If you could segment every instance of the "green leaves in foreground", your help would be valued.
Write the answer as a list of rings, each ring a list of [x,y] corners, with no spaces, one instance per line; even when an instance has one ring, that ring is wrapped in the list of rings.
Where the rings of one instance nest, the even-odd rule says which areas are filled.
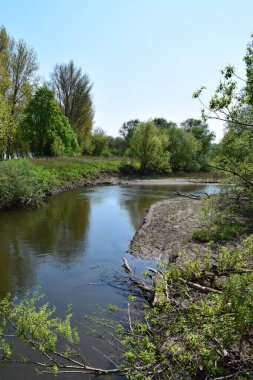
[[[74,370],[85,373],[102,374],[122,373],[130,379],[146,380],[151,379],[196,379],[213,379],[220,378],[251,379],[253,374],[253,272],[252,267],[253,245],[253,235],[250,235],[237,249],[222,247],[215,257],[197,255],[194,259],[182,260],[180,265],[170,264],[169,268],[158,269],[156,274],[161,275],[164,281],[157,283],[154,276],[153,300],[150,300],[150,290],[145,298],[145,287],[141,295],[130,297],[128,307],[122,314],[118,307],[109,304],[106,312],[109,313],[109,319],[97,316],[86,319],[95,326],[94,335],[108,343],[110,350],[114,348],[115,352],[111,352],[105,357],[112,355],[115,368],[108,370],[87,366],[80,358],[84,357],[78,346],[79,338],[76,330],[71,327],[71,313],[67,312],[65,319],[54,317],[55,309],[41,303],[41,297],[36,294],[31,298],[27,297],[19,303],[7,298],[0,302],[0,351],[2,362],[10,362],[16,360],[23,362],[32,362],[52,373],[70,372]],[[12,347],[10,333],[16,336],[27,346],[37,351],[42,357],[44,361],[35,361],[28,358],[18,358]],[[164,304],[154,303],[156,292],[165,296]],[[115,353],[121,356],[115,360]]]
[[[144,308],[142,317],[133,322],[130,329],[119,329],[119,335],[125,350],[124,358],[126,362],[125,366],[130,369],[129,378],[134,379],[209,379],[230,377],[237,379],[251,379],[253,372],[253,334],[252,330],[253,322],[253,275],[251,262],[253,254],[253,234],[242,245],[240,249],[222,248],[216,259],[198,256],[194,259],[183,261],[182,267],[171,263],[169,270],[161,272],[166,280],[166,287],[158,290],[167,295],[167,302],[161,306],[155,305]]]
[[[13,343],[10,336],[16,336],[27,346],[35,350],[44,356],[49,359],[53,357],[57,352],[59,340],[61,339],[61,349],[62,355],[68,355],[68,344],[76,344],[80,341],[76,330],[71,328],[70,322],[71,320],[71,314],[69,310],[64,320],[53,316],[55,312],[55,308],[50,308],[48,304],[40,305],[42,296],[35,293],[30,299],[28,294],[19,304],[7,297],[0,302],[0,354],[3,362],[10,362],[15,359],[21,362],[30,362],[28,358],[18,357],[13,350]],[[49,360],[48,367],[52,369],[54,363],[52,358],[52,362]]]

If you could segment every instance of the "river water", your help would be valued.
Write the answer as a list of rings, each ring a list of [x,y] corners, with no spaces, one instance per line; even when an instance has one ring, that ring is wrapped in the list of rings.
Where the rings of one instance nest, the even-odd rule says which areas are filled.
[[[83,321],[83,316],[95,312],[97,305],[104,307],[110,303],[124,307],[127,303],[127,296],[119,289],[107,285],[106,279],[111,279],[116,270],[120,270],[122,262],[122,257],[127,257],[128,261],[140,272],[150,265],[154,265],[154,260],[144,260],[131,257],[128,253],[129,244],[135,232],[142,223],[145,214],[150,205],[157,201],[175,196],[175,191],[190,193],[195,192],[206,192],[211,193],[215,191],[215,185],[199,185],[157,186],[142,186],[138,185],[130,186],[100,186],[67,192],[51,197],[45,207],[34,210],[17,210],[0,212],[0,299],[10,292],[20,298],[27,292],[34,292],[39,286],[41,293],[45,294],[44,301],[56,306],[58,315],[63,316],[67,306],[71,303],[74,316],[74,322],[78,323]],[[0,369],[0,380],[31,380],[37,377],[33,367],[12,365]],[[81,342],[82,348],[95,363],[106,364],[104,359],[98,358],[98,354],[90,349],[94,342],[91,337],[83,337]],[[63,375],[58,377],[64,379],[88,379],[88,376],[73,376]],[[41,379],[52,379],[53,376],[43,375]]]

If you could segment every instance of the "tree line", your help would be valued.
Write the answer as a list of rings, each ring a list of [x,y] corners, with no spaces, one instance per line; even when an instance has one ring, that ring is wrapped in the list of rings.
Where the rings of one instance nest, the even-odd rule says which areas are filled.
[[[176,123],[160,118],[156,118],[143,123],[138,119],[125,122],[120,129],[118,137],[107,136],[103,129],[97,128],[92,131],[94,120],[94,107],[91,93],[92,85],[87,74],[83,74],[81,69],[75,66],[73,60],[66,64],[56,64],[50,76],[50,81],[41,85],[38,73],[39,66],[36,53],[33,48],[28,46],[26,42],[22,40],[17,41],[7,33],[3,25],[0,29],[0,158],[10,158],[14,156],[60,156],[78,154],[92,154],[96,156],[109,157],[113,155],[131,157],[140,160],[141,171],[153,170],[168,171],[180,171],[202,170],[208,160],[211,153],[214,136],[209,130],[208,125],[200,120],[188,119],[178,127]]]
[[[82,73],[81,69],[76,67],[72,61],[66,64],[56,64],[52,73],[50,81],[41,85],[38,75],[38,63],[37,56],[33,48],[29,47],[25,41],[21,40],[17,41],[7,33],[3,25],[0,29],[0,156],[9,158],[15,155],[25,155],[29,153],[36,156],[57,156],[67,154],[90,152],[91,146],[91,138],[94,115],[94,109],[91,94],[92,85],[88,76]]]

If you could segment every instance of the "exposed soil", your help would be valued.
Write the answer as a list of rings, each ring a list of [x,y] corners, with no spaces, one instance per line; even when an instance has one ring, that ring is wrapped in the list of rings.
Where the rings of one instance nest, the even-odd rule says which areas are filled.
[[[200,217],[201,200],[196,200],[178,197],[174,199],[170,199],[156,203],[150,207],[142,225],[136,233],[130,245],[130,253],[137,257],[148,258],[154,258],[163,261],[174,261],[181,255],[188,258],[192,257],[201,248],[202,255],[205,252],[211,252],[211,249],[208,245],[195,243],[192,239],[192,235],[193,231],[204,226],[205,222]]]
[[[184,185],[189,185],[193,183],[204,183],[201,181],[197,181],[192,179],[180,178],[167,178],[147,179],[137,178],[134,179],[126,177],[122,177],[117,173],[98,173],[96,178],[89,180],[84,180],[78,179],[67,184],[62,185],[49,190],[47,195],[53,195],[62,192],[76,189],[86,187],[100,185],[148,185],[179,185],[177,184]]]

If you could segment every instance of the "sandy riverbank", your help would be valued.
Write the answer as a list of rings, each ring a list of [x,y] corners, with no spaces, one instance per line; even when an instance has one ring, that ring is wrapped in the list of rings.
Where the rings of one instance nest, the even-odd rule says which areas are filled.
[[[182,185],[203,184],[202,181],[198,181],[193,179],[177,178],[166,178],[144,179],[140,178],[134,179],[125,178],[120,176],[116,173],[114,175],[105,173],[99,173],[95,179],[89,180],[82,180],[78,179],[70,183],[59,186],[48,191],[49,195],[53,195],[62,192],[76,189],[86,187],[100,185],[109,185],[140,186],[138,185],[145,186],[151,186],[158,185],[156,186],[167,185]],[[209,182],[203,182],[208,184]]]
[[[201,253],[210,252],[210,248],[206,245],[196,243],[191,239],[193,231],[204,225],[204,221],[200,217],[201,200],[196,200],[178,197],[174,199],[170,199],[156,203],[150,207],[142,225],[135,235],[130,245],[130,253],[137,257],[148,258],[155,258],[162,261],[175,261],[181,253],[185,257],[192,257],[194,253],[201,248]]]
[[[137,178],[139,179],[122,179],[119,183],[126,185],[150,185],[154,186],[155,185],[159,186],[164,185],[187,185],[198,184],[209,183],[213,183],[217,184],[217,182],[212,182],[194,179],[182,178],[161,178],[147,179],[143,179]]]

